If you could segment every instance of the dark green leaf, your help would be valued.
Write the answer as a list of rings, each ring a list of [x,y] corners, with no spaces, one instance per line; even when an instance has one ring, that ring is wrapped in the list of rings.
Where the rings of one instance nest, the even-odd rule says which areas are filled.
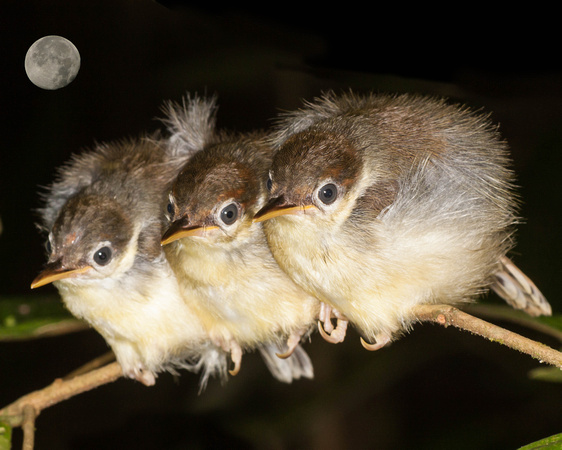
[[[540,381],[553,382],[562,383],[562,370],[556,367],[539,367],[530,371],[529,374],[530,378]]]
[[[59,296],[47,297],[32,296],[6,299],[0,299],[0,341],[29,339],[66,333],[86,328],[84,323],[74,318],[64,307]]]
[[[10,425],[4,422],[0,421],[0,450],[10,450],[11,446],[11,437],[12,429]]]
[[[541,440],[532,443],[520,448],[519,450],[555,450],[562,449],[562,434],[557,434]]]

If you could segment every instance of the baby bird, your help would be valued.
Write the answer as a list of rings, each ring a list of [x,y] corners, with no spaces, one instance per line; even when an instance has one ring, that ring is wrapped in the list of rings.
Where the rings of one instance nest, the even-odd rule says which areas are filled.
[[[276,151],[269,173],[270,202],[255,216],[255,221],[262,221],[270,247],[278,263],[296,283],[326,304],[342,321],[346,319],[358,329],[365,347],[371,350],[381,348],[407,330],[415,320],[414,306],[421,304],[455,304],[469,301],[490,288],[502,295],[508,303],[533,315],[551,314],[551,307],[538,289],[505,255],[514,246],[512,237],[517,207],[507,146],[489,120],[462,107],[448,104],[442,100],[410,95],[358,95],[350,92],[340,95],[329,92],[303,108],[281,118],[271,140]]]
[[[44,206],[41,210],[42,226],[48,234],[49,261],[30,287],[35,288],[53,282],[70,312],[77,317],[84,319],[103,336],[113,350],[125,376],[135,379],[147,385],[153,385],[158,372],[183,367],[194,371],[205,370],[200,382],[203,389],[209,375],[226,375],[227,360],[224,352],[210,343],[208,336],[195,313],[183,299],[179,286],[160,244],[163,216],[161,208],[169,186],[179,168],[176,161],[166,155],[166,149],[158,137],[145,137],[100,146],[76,156],[59,171],[58,178],[47,191]]]
[[[272,154],[260,133],[234,134],[214,131],[202,139],[200,135],[192,138],[188,106],[170,105],[168,122],[172,135],[171,141],[179,148],[181,143],[190,151],[197,150],[181,170],[171,189],[167,208],[170,224],[162,239],[169,260],[187,297],[198,299],[193,305],[215,344],[230,352],[234,367],[230,372],[233,376],[239,371],[243,352],[247,350],[279,347],[280,358],[266,358],[274,374],[276,366],[280,372],[292,373],[292,378],[313,376],[312,363],[298,342],[309,334],[319,312],[319,302],[299,288],[277,265],[270,252],[261,225],[253,223],[253,215],[264,205],[267,192],[265,183]],[[211,129],[215,124],[215,114],[209,114],[208,119]]]

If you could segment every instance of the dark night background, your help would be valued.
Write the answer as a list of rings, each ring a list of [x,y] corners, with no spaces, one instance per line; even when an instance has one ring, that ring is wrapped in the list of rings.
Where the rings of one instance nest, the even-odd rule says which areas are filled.
[[[527,221],[521,226],[514,261],[540,286],[558,314],[562,308],[558,295],[560,284],[560,184],[562,129],[562,73],[559,68],[559,34],[549,12],[531,4],[526,11],[503,10],[494,18],[487,9],[436,11],[389,10],[375,4],[372,11],[351,1],[334,9],[314,7],[305,12],[293,5],[270,4],[253,8],[122,0],[82,2],[21,0],[0,2],[0,48],[1,178],[0,215],[4,226],[0,241],[2,297],[54,293],[52,286],[31,294],[29,284],[44,263],[43,243],[34,226],[38,187],[50,183],[55,169],[73,153],[99,143],[159,128],[160,108],[164,100],[179,100],[187,92],[219,94],[219,126],[241,130],[265,128],[279,110],[295,108],[328,88],[421,93],[446,96],[492,113],[511,146],[524,204],[522,214]],[[316,379],[284,385],[272,379],[256,355],[246,356],[241,373],[223,386],[213,380],[205,393],[197,395],[197,376],[185,372],[178,379],[162,374],[152,389],[129,380],[121,380],[47,409],[37,418],[37,449],[177,449],[181,448],[356,449],[512,449],[561,431],[562,385],[529,380],[527,372],[539,364],[529,357],[454,329],[422,325],[388,348],[372,354],[362,349],[353,331],[344,345],[331,346],[315,336],[307,348],[315,365]],[[47,384],[107,350],[104,340],[91,330],[60,337],[0,344],[0,407]],[[83,60],[78,76],[68,87],[55,91],[40,90],[27,79],[23,63],[28,47],[37,39],[53,33],[73,41]],[[512,324],[501,324],[556,347],[560,343]],[[492,295],[486,302],[501,303]]]

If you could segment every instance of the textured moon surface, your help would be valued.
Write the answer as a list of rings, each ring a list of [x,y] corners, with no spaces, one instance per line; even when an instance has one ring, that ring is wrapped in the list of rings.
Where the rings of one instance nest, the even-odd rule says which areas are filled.
[[[25,59],[25,68],[27,75],[31,82],[42,89],[53,90],[63,88],[73,81],[78,73],[80,66],[80,55],[77,49],[72,42],[60,36],[51,35],[41,38],[32,44],[27,53]]]

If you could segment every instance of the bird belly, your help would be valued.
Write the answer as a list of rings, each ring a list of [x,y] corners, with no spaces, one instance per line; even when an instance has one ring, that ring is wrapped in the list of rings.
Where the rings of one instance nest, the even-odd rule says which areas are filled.
[[[372,339],[379,334],[393,335],[408,329],[414,318],[414,305],[429,303],[440,303],[453,304],[470,300],[485,289],[498,257],[494,252],[486,251],[494,241],[473,239],[466,242],[459,238],[453,229],[428,229],[422,232],[418,229],[411,233],[400,229],[396,224],[382,225],[362,242],[352,240],[344,234],[331,238],[316,228],[292,222],[279,220],[275,226],[268,225],[268,237],[271,249],[280,266],[303,288],[347,317],[352,324],[358,328],[365,337]]]
[[[187,252],[182,252],[179,256],[179,276],[184,295],[197,311],[206,329],[212,334],[226,340],[233,338],[243,345],[253,346],[263,342],[279,340],[296,329],[306,329],[313,325],[318,314],[319,304],[315,298],[308,295],[295,285],[287,275],[281,271],[266,247],[262,250],[253,246],[253,250],[236,252],[217,252],[191,255]]]
[[[154,277],[135,289],[119,286],[116,282],[104,287],[102,283],[97,283],[93,286],[78,286],[58,282],[57,286],[68,309],[77,317],[84,319],[101,334],[112,348],[126,375],[136,378],[140,367],[149,372],[159,372],[182,360],[197,355],[197,351],[207,336],[196,315],[183,301],[174,277]]]

